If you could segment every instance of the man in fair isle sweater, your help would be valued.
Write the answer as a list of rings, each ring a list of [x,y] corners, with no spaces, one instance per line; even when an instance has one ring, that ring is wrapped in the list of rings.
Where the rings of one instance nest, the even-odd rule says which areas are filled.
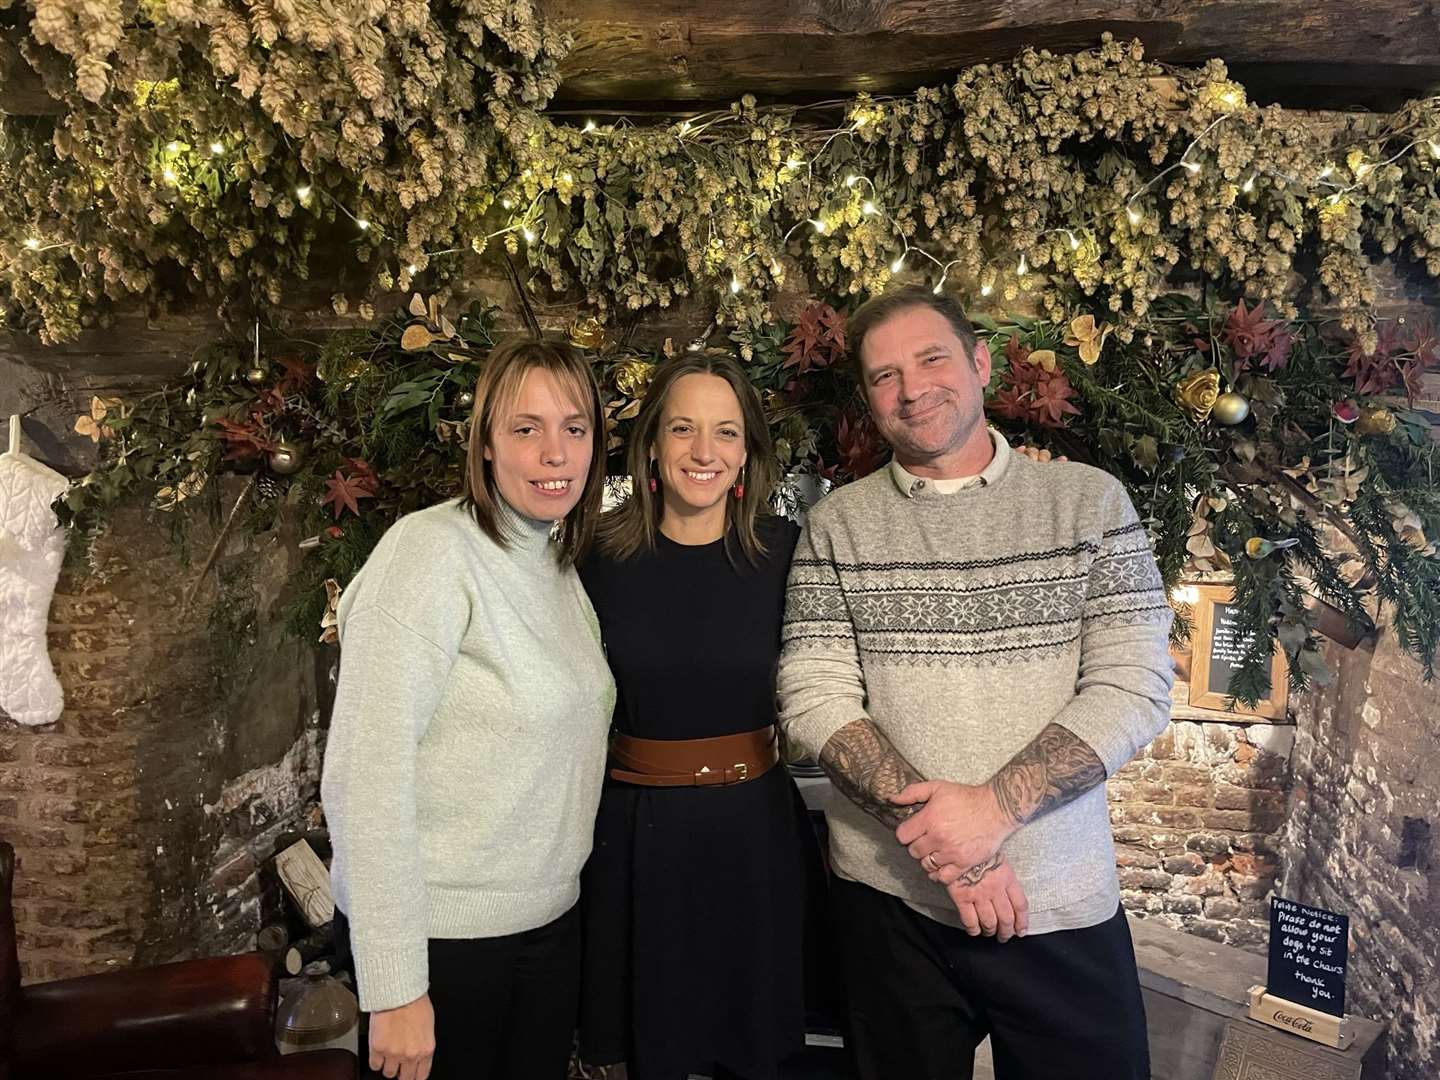
[[[818,758],[842,794],[830,810],[836,929],[846,968],[853,1052],[864,1080],[968,1079],[977,1043],[991,1036],[998,1080],[1147,1080],[1149,1071],[1145,1023],[1130,935],[1120,903],[1103,781],[1165,727],[1173,675],[1167,644],[1171,614],[1144,530],[1120,482],[1104,472],[1075,463],[1040,464],[1014,453],[982,416],[991,358],[958,305],[925,289],[904,289],[870,300],[849,321],[850,348],[875,421],[894,452],[890,466],[833,493],[812,510],[791,568],[779,685],[788,737]]]

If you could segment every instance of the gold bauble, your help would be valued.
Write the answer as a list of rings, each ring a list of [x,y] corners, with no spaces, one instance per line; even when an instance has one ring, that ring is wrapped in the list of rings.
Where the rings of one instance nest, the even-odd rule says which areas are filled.
[[[247,381],[253,385],[258,385],[264,382],[267,377],[267,373],[263,368],[255,367],[248,370],[245,377]]]
[[[1365,435],[1386,434],[1393,432],[1397,425],[1396,416],[1387,408],[1383,407],[1363,408],[1355,425],[1357,431]]]
[[[1230,391],[1220,395],[1216,398],[1211,415],[1214,420],[1221,424],[1228,425],[1235,425],[1244,421],[1250,413],[1250,403],[1244,396],[1234,391]]]
[[[1177,402],[1196,423],[1202,422],[1209,416],[1219,395],[1219,372],[1213,369],[1195,373],[1183,379],[1176,385],[1174,393]]]
[[[269,469],[275,474],[285,476],[292,475],[300,469],[304,462],[304,451],[299,445],[285,441],[278,442],[268,455],[267,462]]]
[[[616,366],[615,383],[617,389],[628,397],[639,398],[644,394],[654,376],[656,364],[641,360],[628,360]]]
[[[597,352],[602,350],[606,343],[606,333],[603,324],[593,316],[575,320],[569,328],[569,339],[571,344],[580,349],[589,352]]]

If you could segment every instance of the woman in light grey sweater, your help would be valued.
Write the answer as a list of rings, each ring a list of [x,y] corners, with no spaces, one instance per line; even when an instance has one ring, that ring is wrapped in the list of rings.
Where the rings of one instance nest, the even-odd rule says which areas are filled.
[[[368,1043],[361,1047],[371,1069],[408,1080],[457,1076],[541,1080],[564,1077],[577,1009],[579,969],[578,876],[589,852],[614,696],[595,617],[572,565],[588,543],[601,500],[605,435],[598,390],[589,366],[565,346],[526,340],[496,348],[478,382],[464,497],[406,516],[387,533],[345,593],[339,613],[342,660],[321,790],[334,844],[337,937],[352,956],[362,1010],[369,1014]]]

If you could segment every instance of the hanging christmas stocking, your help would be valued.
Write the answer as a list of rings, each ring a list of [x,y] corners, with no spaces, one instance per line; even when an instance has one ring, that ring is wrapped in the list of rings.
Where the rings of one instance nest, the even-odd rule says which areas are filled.
[[[0,710],[22,724],[41,725],[56,722],[63,708],[62,691],[49,660],[46,641],[48,614],[63,558],[65,534],[50,506],[68,487],[67,478],[19,451],[19,418],[10,419],[10,450],[0,456]]]

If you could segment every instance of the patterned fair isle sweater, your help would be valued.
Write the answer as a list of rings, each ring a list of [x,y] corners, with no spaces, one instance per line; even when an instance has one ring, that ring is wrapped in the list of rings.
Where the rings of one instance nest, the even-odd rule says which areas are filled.
[[[1173,672],[1166,641],[1172,616],[1146,534],[1121,484],[1107,473],[1076,463],[1036,463],[1016,454],[992,431],[996,454],[977,484],[947,495],[883,469],[830,495],[812,510],[791,567],[779,684],[783,724],[789,737],[815,758],[835,731],[860,718],[869,718],[926,778],[983,784],[1048,724],[1060,723],[1092,747],[1110,775],[1162,730],[1168,721]],[[1032,934],[1092,926],[1116,914],[1119,894],[1104,784],[1018,830],[1003,848],[1029,898]],[[930,881],[890,830],[841,797],[830,810],[832,863],[841,875],[903,899],[920,913],[957,927],[960,920],[943,889]]]

